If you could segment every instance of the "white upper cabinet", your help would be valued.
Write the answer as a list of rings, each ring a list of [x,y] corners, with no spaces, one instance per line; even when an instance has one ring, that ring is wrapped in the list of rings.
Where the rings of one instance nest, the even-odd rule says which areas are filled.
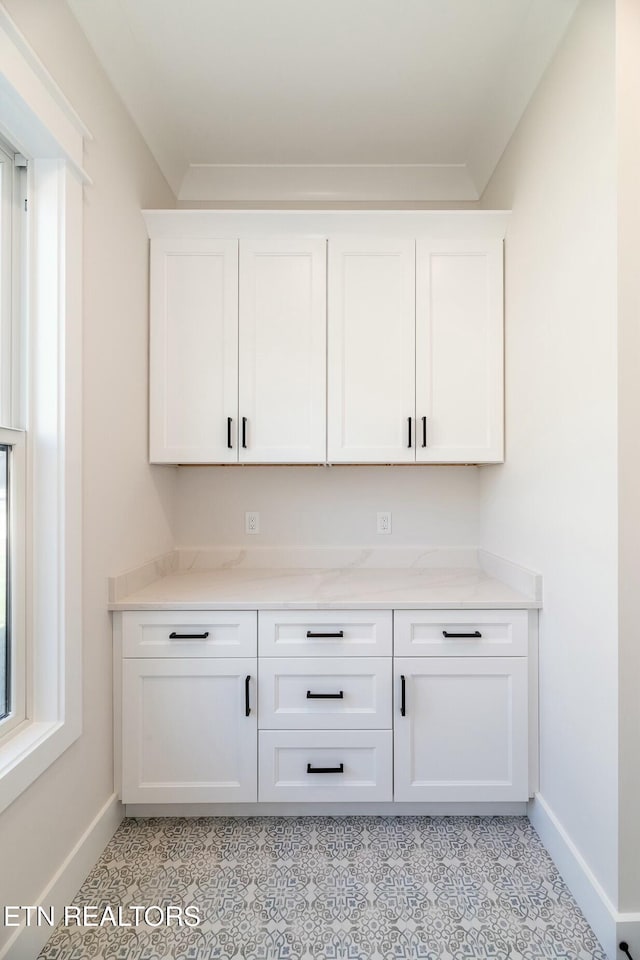
[[[238,460],[234,437],[237,414],[238,369],[238,245],[236,239],[162,238],[151,241],[150,334],[150,460],[159,463],[187,463],[230,462]]]
[[[503,461],[503,240],[508,214],[488,211],[427,212],[271,211],[149,211],[145,214],[151,239],[150,459],[159,463],[493,463]]]
[[[500,239],[462,240],[426,240],[417,241],[416,272],[416,399],[417,435],[416,458],[419,462],[497,462],[503,460],[503,245]]]
[[[400,463],[415,460],[415,243],[413,239],[368,236],[357,238],[330,238],[329,244],[328,323],[328,461],[335,462]]]
[[[326,458],[326,240],[302,237],[276,238],[240,240],[239,321],[239,462],[320,463]]]

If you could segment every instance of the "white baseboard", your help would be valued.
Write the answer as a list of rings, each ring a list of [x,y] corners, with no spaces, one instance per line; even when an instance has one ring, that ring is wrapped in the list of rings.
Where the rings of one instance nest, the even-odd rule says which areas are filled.
[[[529,819],[550,854],[567,885],[610,960],[619,960],[623,957],[617,946],[621,940],[626,941],[634,958],[640,958],[640,914],[619,913],[616,909],[570,837],[542,796],[538,793],[529,805]]]
[[[115,794],[110,797],[34,903],[48,908],[53,906],[55,917],[61,916],[65,905],[70,904],[122,820],[124,813],[122,805]],[[49,926],[19,926],[12,937],[0,952],[0,960],[35,960],[53,932]]]

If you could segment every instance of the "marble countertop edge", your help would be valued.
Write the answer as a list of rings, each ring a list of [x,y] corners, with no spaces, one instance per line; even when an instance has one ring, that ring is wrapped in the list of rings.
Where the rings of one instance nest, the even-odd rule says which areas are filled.
[[[227,601],[173,601],[169,602],[147,601],[137,601],[133,598],[110,604],[109,608],[112,612],[165,610],[190,611],[257,610],[331,610],[394,609],[398,610],[425,609],[474,609],[478,610],[505,609],[539,609],[543,606],[541,601],[523,597],[521,600],[465,601],[440,600],[428,601],[417,599],[413,601],[398,601],[391,599],[383,601],[359,600],[318,602],[313,600],[289,602],[281,601],[258,601],[252,602],[231,600]]]

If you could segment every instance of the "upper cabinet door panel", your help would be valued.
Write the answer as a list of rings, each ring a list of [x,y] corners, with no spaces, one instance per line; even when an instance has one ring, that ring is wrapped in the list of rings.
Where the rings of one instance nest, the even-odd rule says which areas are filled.
[[[329,241],[328,355],[329,359],[328,399],[328,461],[333,462],[378,462],[387,463],[415,461],[415,243],[411,238],[365,237],[360,238],[338,238]],[[409,417],[411,421],[411,447],[409,443]]]
[[[179,238],[153,240],[151,244],[150,333],[150,458],[152,462],[191,463],[236,461],[238,313],[237,284],[238,257],[236,240]]]
[[[418,427],[416,458],[422,462],[498,462],[503,460],[503,245],[501,240],[482,239],[477,242],[449,240],[418,240],[416,264],[416,412]]]
[[[239,371],[240,462],[320,463],[326,458],[326,240],[304,237],[274,238],[240,240]]]

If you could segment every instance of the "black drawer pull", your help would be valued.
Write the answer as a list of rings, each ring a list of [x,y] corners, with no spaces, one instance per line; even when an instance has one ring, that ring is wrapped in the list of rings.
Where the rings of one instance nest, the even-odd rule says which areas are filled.
[[[307,774],[321,774],[344,773],[344,764],[340,763],[338,767],[313,767],[309,762],[307,765]]]
[[[344,699],[344,694],[342,690],[337,693],[313,693],[307,689],[306,698],[309,699]]]
[[[242,448],[247,449],[247,418],[242,416]]]
[[[402,717],[406,716],[406,679],[404,675],[401,675],[401,700],[400,711]]]
[[[307,638],[325,638],[340,639],[344,637],[344,631],[340,630],[336,632],[313,632],[308,630],[306,634]]]
[[[444,638],[481,638],[482,636],[481,632],[476,631],[469,633],[450,633],[443,629],[442,633]]]
[[[233,448],[232,439],[232,418],[228,416],[227,421],[227,446],[230,450]]]
[[[423,415],[422,420],[422,447],[425,448],[427,447],[427,417]]]
[[[245,716],[247,717],[251,714],[250,703],[250,675],[247,675],[245,679]]]
[[[201,634],[181,634],[173,632],[169,635],[169,639],[192,640],[203,640],[209,638],[209,632],[207,631]]]
[[[412,417],[407,417],[408,429],[408,445],[407,443],[408,448],[412,448]]]

